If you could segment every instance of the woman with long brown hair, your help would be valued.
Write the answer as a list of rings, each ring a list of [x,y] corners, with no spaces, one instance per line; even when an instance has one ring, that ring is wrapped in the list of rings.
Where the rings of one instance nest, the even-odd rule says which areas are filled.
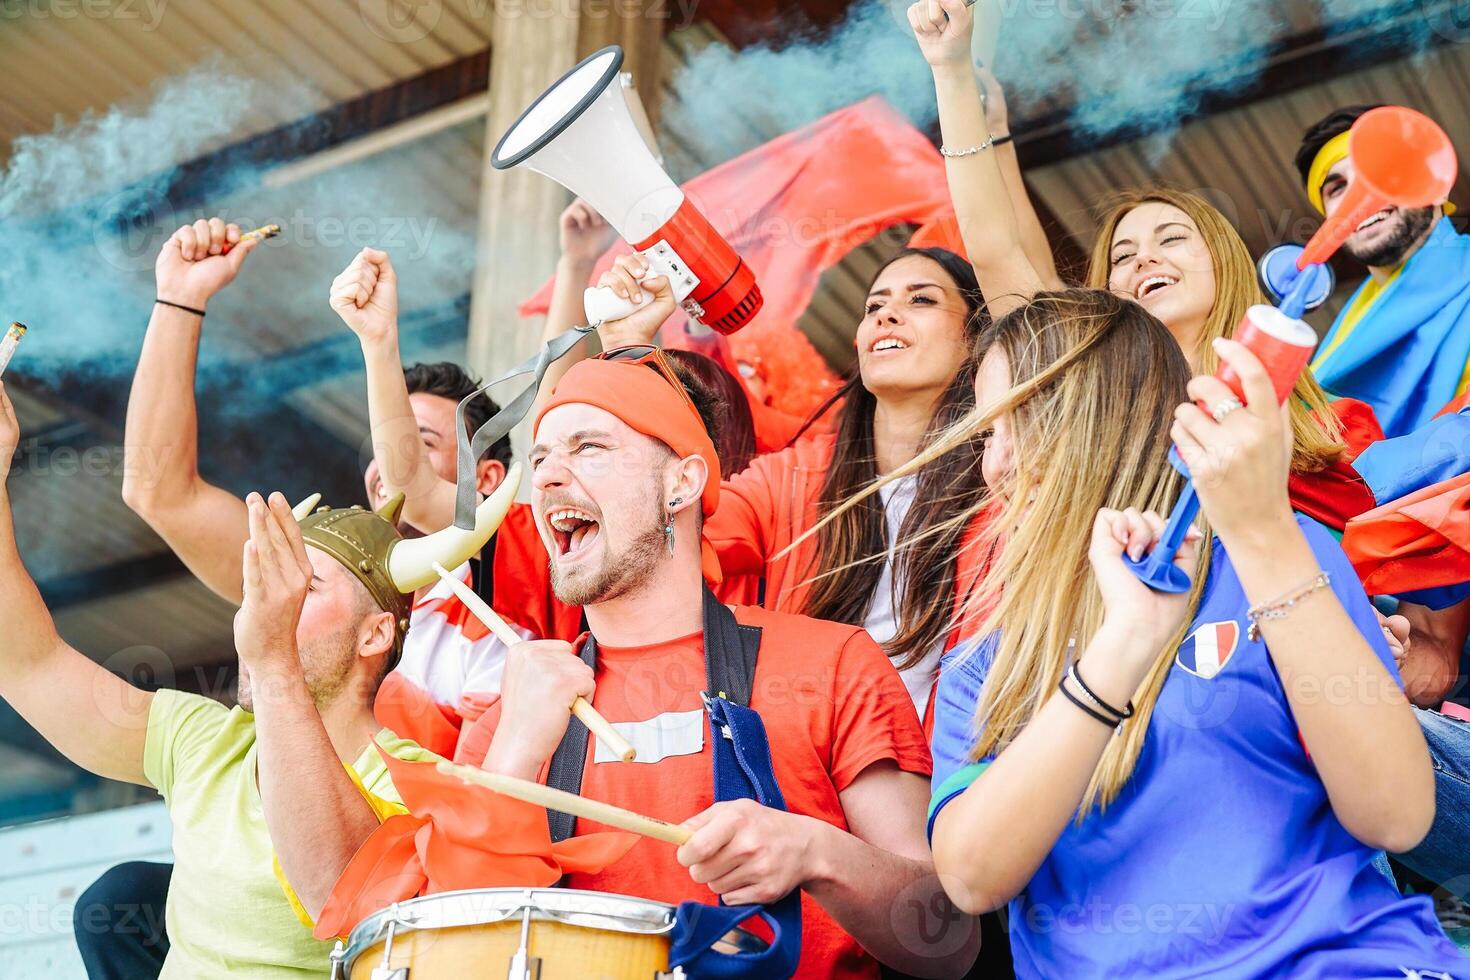
[[[992,514],[981,537],[999,548],[977,591],[988,613],[979,645],[948,657],[936,694],[935,788],[929,824],[937,871],[958,907],[976,913],[1008,904],[1017,976],[1386,976],[1399,970],[1458,976],[1466,962],[1439,929],[1427,898],[1403,898],[1372,865],[1376,849],[1404,850],[1423,837],[1434,814],[1434,779],[1423,737],[1399,685],[1383,632],[1340,547],[1321,526],[1293,514],[1286,493],[1287,435],[1269,377],[1248,350],[1229,340],[1213,345],[1244,381],[1244,406],[1214,377],[1195,376],[1160,322],[1137,305],[1102,290],[1044,292],[998,321],[983,339],[974,414],[890,476],[897,477],[983,432],[988,440],[983,462],[989,493],[952,520],[962,526],[981,509]],[[1185,595],[1154,593],[1122,563],[1154,547],[1181,481],[1163,458],[1176,443],[1195,474],[1207,536],[1192,535],[1175,561],[1194,581]]]
[[[883,496],[851,510],[793,548],[806,532],[863,486],[908,461],[974,406],[972,347],[984,317],[972,270],[963,258],[940,248],[901,250],[875,274],[856,334],[858,369],[828,405],[840,403],[834,431],[800,434],[785,450],[760,456],[724,485],[720,505],[706,529],[726,576],[761,576],[764,580],[763,604],[770,609],[865,626],[886,651],[903,678],[921,718],[925,716],[942,652],[948,647],[955,619],[952,597],[974,579],[974,549],[965,547],[963,527],[927,534],[980,489],[979,443],[956,446],[933,464],[888,488]],[[647,342],[675,308],[664,278],[642,279],[648,271],[640,256],[621,256],[600,283],[630,298],[644,291],[646,307],[617,324],[619,337]],[[900,537],[912,543],[896,549]]]

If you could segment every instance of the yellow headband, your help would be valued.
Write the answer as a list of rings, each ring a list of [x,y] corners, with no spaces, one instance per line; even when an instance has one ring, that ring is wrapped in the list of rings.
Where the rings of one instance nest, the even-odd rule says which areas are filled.
[[[1322,192],[1322,188],[1332,168],[1350,155],[1350,145],[1351,129],[1339,134],[1327,142],[1315,157],[1309,171],[1306,190],[1310,202],[1319,213],[1325,215],[1325,205]],[[1454,204],[1445,201],[1443,205],[1443,213],[1448,216],[1457,212]]]
[[[1349,156],[1349,146],[1351,130],[1347,130],[1334,137],[1325,144],[1315,157],[1309,171],[1306,190],[1311,203],[1318,212],[1325,215],[1325,208],[1322,191],[1323,184],[1332,168]]]

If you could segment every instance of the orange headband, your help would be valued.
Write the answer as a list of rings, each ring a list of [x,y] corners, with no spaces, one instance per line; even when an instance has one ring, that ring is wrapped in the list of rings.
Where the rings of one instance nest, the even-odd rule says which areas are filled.
[[[538,430],[542,420],[551,409],[566,404],[587,404],[607,411],[638,432],[664,443],[680,458],[699,454],[705,461],[710,474],[701,497],[703,515],[707,518],[715,512],[721,492],[721,474],[718,456],[709,434],[699,416],[661,373],[644,364],[588,359],[575,364],[556,386],[551,397],[538,413],[534,428]],[[704,577],[714,583],[721,581],[718,562],[706,538],[703,543]]]

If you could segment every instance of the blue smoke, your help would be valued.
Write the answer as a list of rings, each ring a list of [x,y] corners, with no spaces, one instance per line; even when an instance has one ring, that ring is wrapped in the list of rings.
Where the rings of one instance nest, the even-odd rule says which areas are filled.
[[[1255,82],[1278,46],[1296,29],[1280,0],[994,0],[1005,14],[994,70],[1006,88],[1012,118],[1038,117],[1065,106],[1066,122],[1078,139],[1153,132],[1159,145],[1212,94],[1234,92]],[[694,167],[690,156],[712,165],[752,148],[771,134],[803,126],[838,108],[872,95],[881,95],[922,129],[936,122],[931,76],[906,25],[904,0],[862,0],[840,25],[820,37],[799,39],[782,47],[757,46],[738,52],[717,44],[698,51],[671,81],[677,98],[665,113],[665,126],[694,151],[689,157],[672,153],[683,177]],[[1448,30],[1419,14],[1420,4],[1371,0],[1318,0],[1322,23],[1329,37],[1391,21],[1395,28],[1394,43],[1414,52]]]
[[[406,148],[389,151],[278,187],[271,187],[272,167],[246,159],[211,170],[205,201],[175,199],[183,164],[237,141],[252,117],[306,118],[326,100],[302,84],[248,78],[213,60],[159,85],[143,106],[119,106],[42,134],[17,138],[0,180],[0,318],[21,320],[32,327],[10,369],[25,377],[124,386],[132,373],[154,295],[153,265],[160,247],[179,225],[215,214],[248,228],[277,222],[284,234],[263,244],[247,261],[239,277],[210,305],[200,366],[205,377],[229,378],[233,397],[219,402],[225,409],[248,414],[252,400],[283,398],[323,379],[311,362],[284,360],[297,367],[266,372],[247,370],[251,362],[312,343],[339,339],[355,350],[355,340],[327,305],[328,284],[365,244],[387,249],[398,267],[405,311],[451,304],[468,290],[473,267],[476,214],[449,198],[441,188],[457,180],[472,189],[477,170],[453,170],[444,161],[452,156],[477,163],[484,127],[478,120]],[[407,344],[406,355],[462,356],[463,338],[446,341],[440,330],[430,350]]]

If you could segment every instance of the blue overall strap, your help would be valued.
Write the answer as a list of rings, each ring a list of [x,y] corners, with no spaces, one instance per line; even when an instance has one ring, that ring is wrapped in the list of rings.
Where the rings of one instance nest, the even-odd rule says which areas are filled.
[[[707,593],[706,606],[707,655],[712,691],[705,696],[710,722],[716,802],[750,798],[767,807],[787,809],[774,773],[768,738],[761,716],[752,709],[721,696],[721,687],[714,681],[717,672],[726,684],[724,693],[747,698],[754,679],[754,653],[758,650],[759,634],[754,634],[754,650],[750,641],[751,633],[737,625],[731,612]],[[749,980],[790,977],[796,970],[801,954],[801,900],[799,890],[794,890],[771,906],[709,906],[693,902],[680,903],[671,940],[670,968],[683,967],[690,977]],[[740,923],[759,915],[772,929],[772,941],[767,949],[757,953],[724,952],[711,948]],[[719,655],[740,657],[747,669],[733,669],[727,661],[718,672],[713,662]],[[736,651],[720,642],[722,636],[737,643]]]

